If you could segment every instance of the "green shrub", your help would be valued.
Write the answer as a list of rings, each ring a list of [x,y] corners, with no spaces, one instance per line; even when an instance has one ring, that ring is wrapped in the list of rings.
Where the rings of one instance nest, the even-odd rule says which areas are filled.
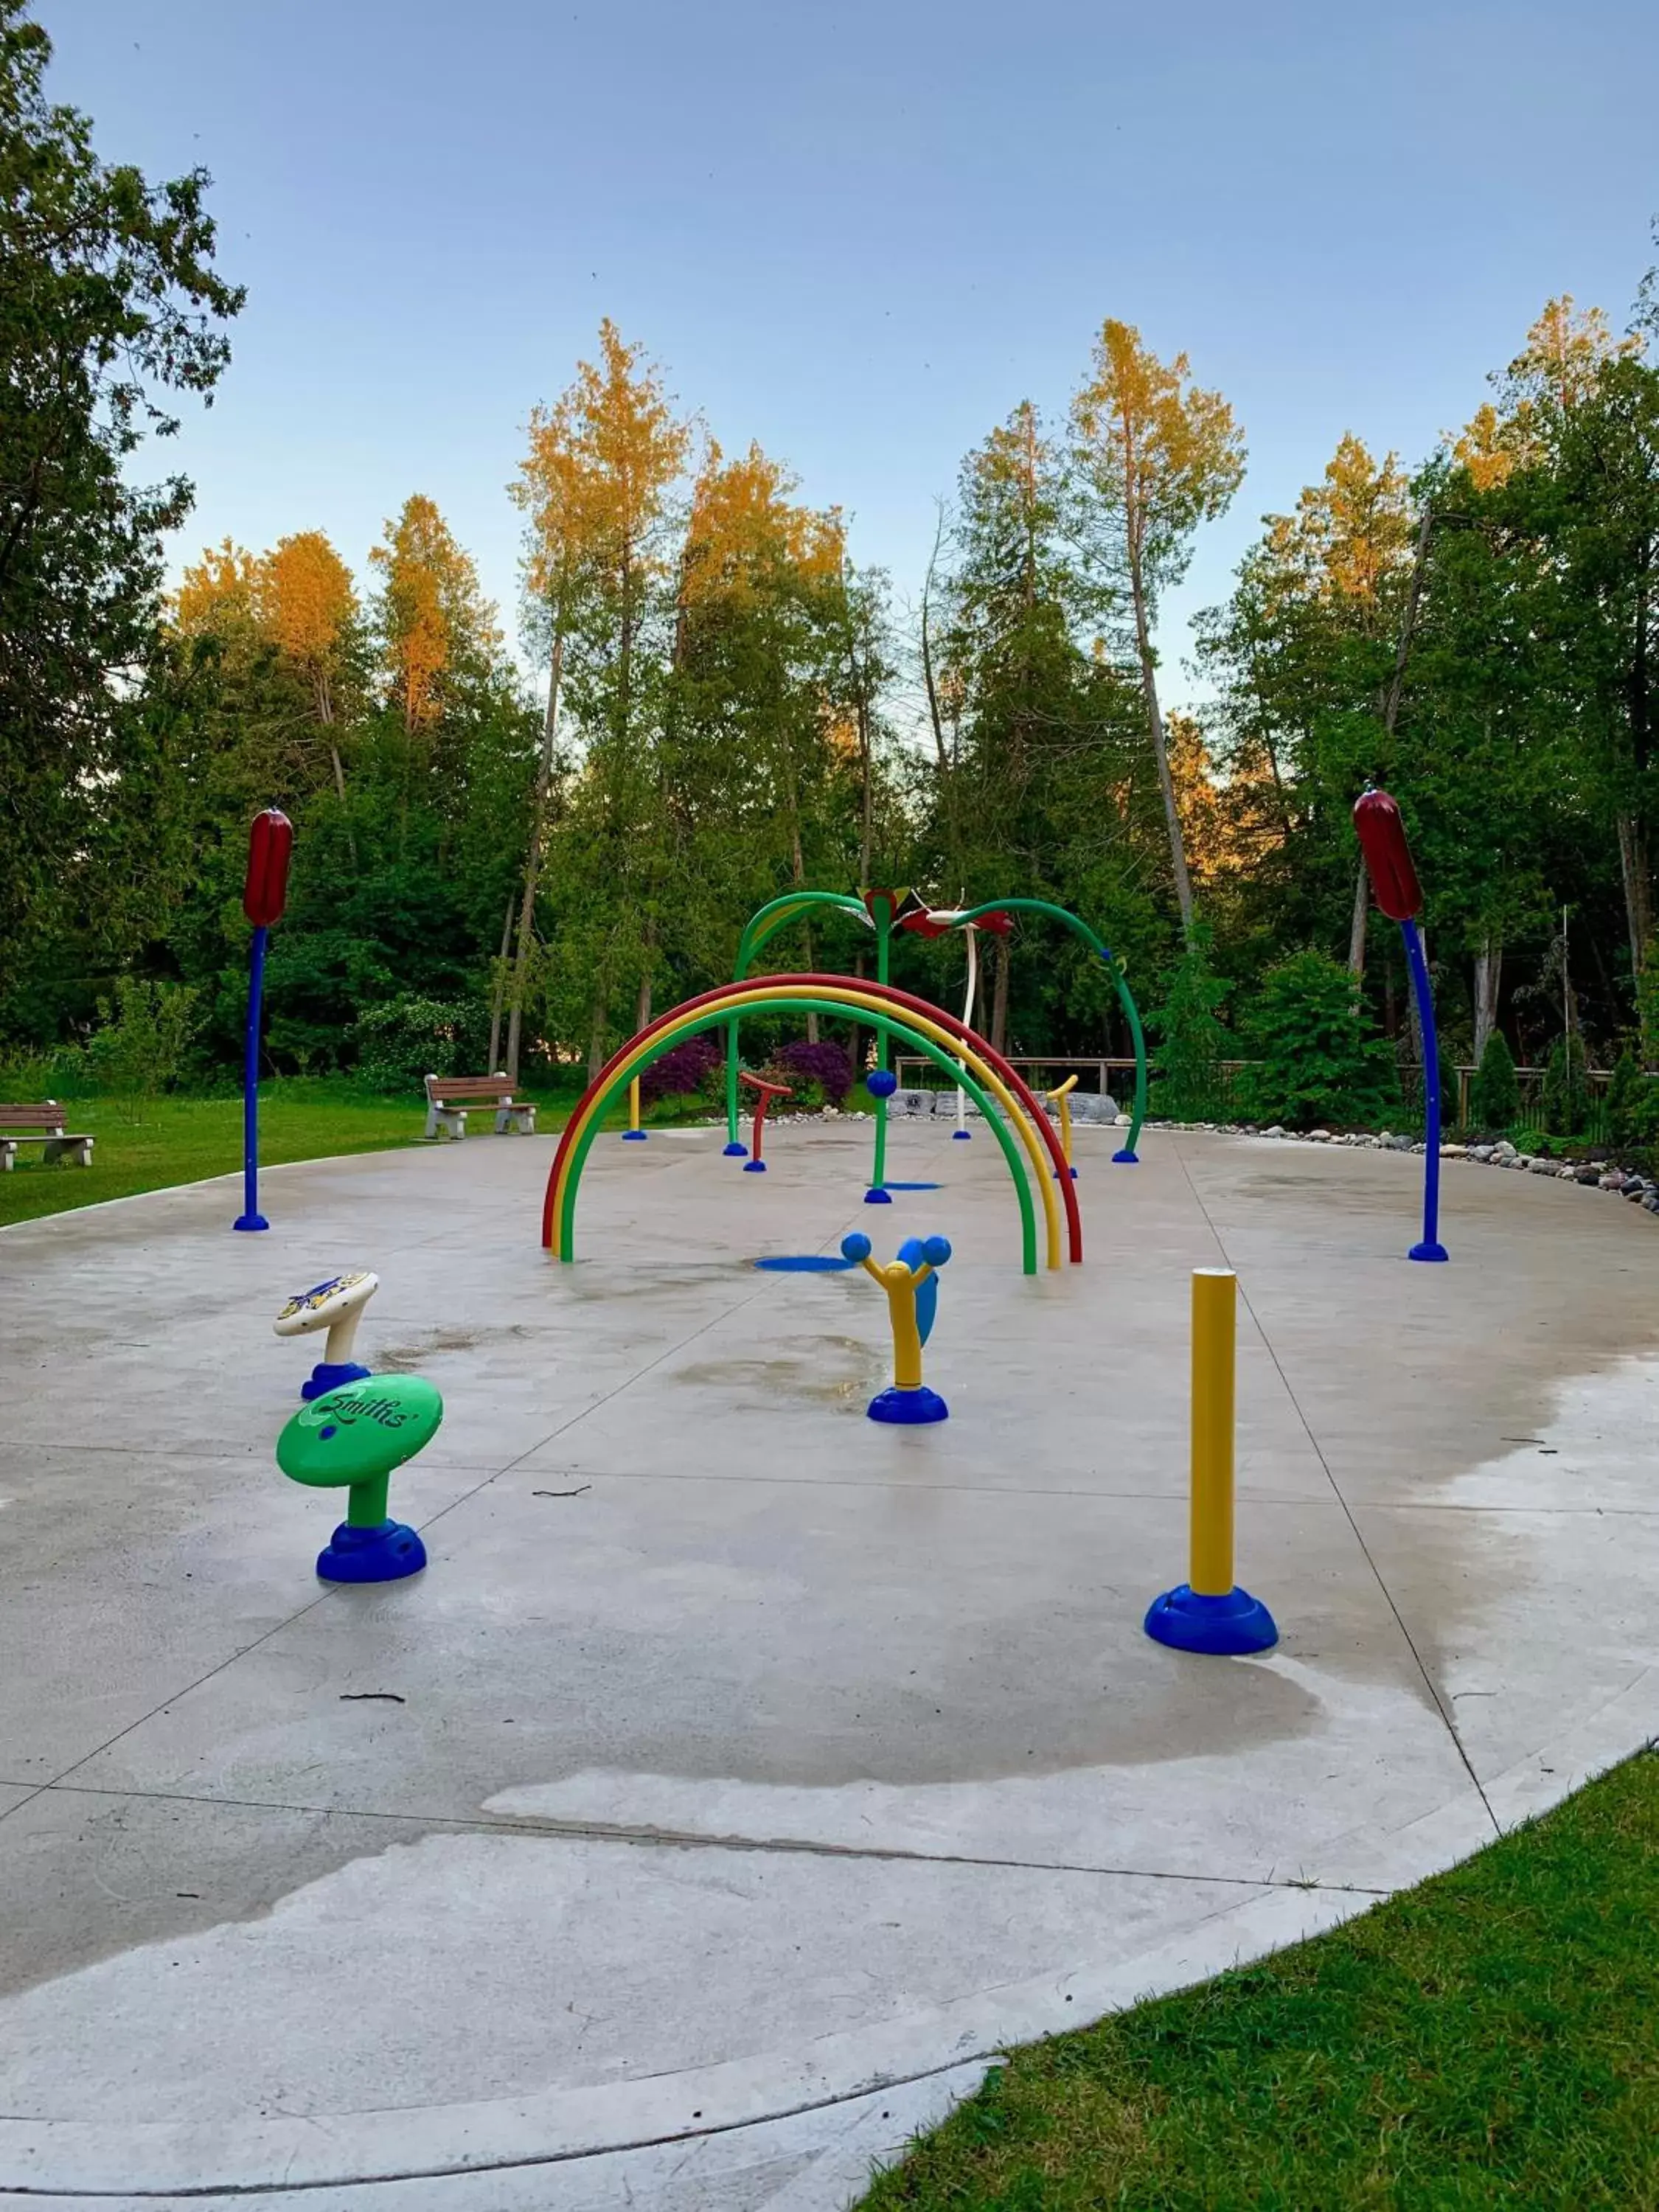
[[[1588,1125],[1589,1103],[1586,1054],[1581,1035],[1574,1032],[1559,1040],[1552,1049],[1547,1064],[1542,1095],[1544,1126],[1553,1134],[1570,1138],[1580,1134]]]
[[[1470,1117],[1473,1127],[1499,1135],[1518,1124],[1522,1112],[1521,1094],[1513,1057],[1501,1032],[1495,1028],[1489,1036],[1471,1087]]]
[[[1605,1099],[1608,1139],[1614,1146],[1625,1147],[1634,1140],[1634,1112],[1644,1091],[1644,1079],[1641,1066],[1633,1051],[1627,1046],[1620,1054],[1614,1065]]]
[[[88,1078],[95,1089],[120,1101],[128,1119],[137,1119],[143,1101],[171,1088],[178,1080],[189,1052],[195,1024],[196,992],[179,985],[124,976],[115,983],[113,1000],[97,1001],[100,1025],[84,1047],[83,1060]]]
[[[1217,1015],[1231,987],[1211,971],[1208,957],[1212,937],[1206,926],[1196,924],[1182,960],[1165,975],[1164,1004],[1149,1012],[1148,1022],[1158,1041],[1152,1067],[1157,1084],[1153,1109],[1159,1115],[1179,1121],[1206,1118],[1224,1108],[1224,1081],[1222,1062],[1233,1039]]]
[[[1267,972],[1246,1027],[1260,1054],[1257,1064],[1245,1072],[1241,1087],[1256,1119],[1303,1127],[1321,1124],[1372,1124],[1399,1109],[1399,1091],[1389,1046],[1373,1034],[1358,1001],[1353,978],[1346,969],[1311,950],[1294,955]]]
[[[488,1011],[478,1000],[448,1001],[405,994],[360,1013],[350,1032],[358,1049],[358,1077],[365,1087],[381,1092],[405,1092],[420,1088],[426,1074],[459,1075],[495,1073],[485,1067],[488,1045]]]

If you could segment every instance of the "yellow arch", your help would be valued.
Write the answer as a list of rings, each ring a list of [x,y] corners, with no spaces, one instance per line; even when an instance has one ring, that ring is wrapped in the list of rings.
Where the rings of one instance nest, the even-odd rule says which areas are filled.
[[[1043,1208],[1048,1267],[1062,1268],[1063,1231],[1046,1152],[1015,1097],[986,1061],[961,1039],[909,1007],[897,1009],[881,995],[849,985],[814,985],[809,995],[869,1012],[900,1014],[906,1024],[967,1064],[996,1101],[1015,1129],[1029,1158]],[[673,1034],[706,1020],[712,1013],[760,1000],[771,994],[768,988],[734,986],[732,992],[654,1030],[646,1043],[631,1046],[616,1067],[604,1095],[595,1099],[586,1118],[594,1119],[619,1084],[626,1084],[635,1064]],[[552,1213],[554,1251],[556,1255],[567,1180],[580,1146],[578,1130],[556,1186]]]

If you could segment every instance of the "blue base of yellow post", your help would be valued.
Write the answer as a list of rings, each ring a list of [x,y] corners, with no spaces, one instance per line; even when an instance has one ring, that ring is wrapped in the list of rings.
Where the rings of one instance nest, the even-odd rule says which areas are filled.
[[[886,1424],[908,1425],[935,1423],[948,1419],[948,1406],[939,1395],[925,1385],[914,1389],[902,1389],[891,1385],[872,1400],[867,1409],[868,1419]]]
[[[765,1172],[767,1164],[763,1160],[750,1158],[746,1161],[744,1171],[747,1173]]]
[[[647,1141],[648,1133],[642,1129],[631,1129],[623,1133],[623,1141]]]
[[[335,1583],[380,1583],[404,1577],[423,1570],[428,1562],[422,1539],[412,1527],[389,1519],[376,1527],[360,1527],[345,1522],[336,1528],[330,1543],[317,1559],[316,1571],[320,1578]]]
[[[748,1147],[740,1142],[732,1142],[723,1146],[723,1156],[729,1158],[746,1158],[748,1154]]]
[[[1278,1643],[1277,1627],[1266,1606],[1237,1586],[1224,1595],[1202,1595],[1184,1584],[1160,1595],[1149,1609],[1143,1622],[1146,1634],[1166,1646],[1200,1654],[1236,1656],[1265,1650]]]

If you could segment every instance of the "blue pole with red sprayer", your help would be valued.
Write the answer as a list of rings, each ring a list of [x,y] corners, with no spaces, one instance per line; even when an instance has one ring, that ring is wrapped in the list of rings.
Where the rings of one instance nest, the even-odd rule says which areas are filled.
[[[1425,1114],[1424,1223],[1422,1240],[1410,1248],[1408,1257],[1418,1261],[1444,1262],[1449,1256],[1438,1237],[1439,1167],[1442,1109],[1437,1042],[1430,979],[1417,920],[1424,902],[1397,804],[1386,792],[1369,787],[1354,805],[1353,817],[1375,895],[1383,913],[1400,925],[1422,1033]]]
[[[258,1231],[270,1226],[258,1206],[258,1087],[264,968],[269,929],[283,915],[293,838],[293,825],[283,813],[272,807],[256,816],[251,828],[243,897],[244,914],[254,927],[251,947],[248,1014],[245,1048],[244,1144],[244,1210],[232,1226],[238,1231]]]

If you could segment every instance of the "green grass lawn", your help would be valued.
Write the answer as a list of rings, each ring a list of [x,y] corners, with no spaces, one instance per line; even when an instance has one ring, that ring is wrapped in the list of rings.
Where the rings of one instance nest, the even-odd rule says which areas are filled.
[[[1023,2051],[864,2199],[869,2212],[1093,2212],[1106,2206],[1152,2212],[1341,2212],[1348,2207],[1433,2212],[1462,2208],[1659,2208],[1659,1758],[1650,1749],[1468,1862],[1320,1938],[1199,1987]]]
[[[0,1225],[111,1199],[239,1170],[242,1161],[242,1103],[239,1095],[204,1098],[167,1097],[144,1101],[134,1111],[112,1099],[64,1103],[69,1127],[96,1137],[92,1169],[42,1163],[38,1148],[23,1147],[13,1172],[0,1176]],[[418,1093],[408,1101],[375,1097],[338,1082],[297,1079],[267,1085],[261,1090],[260,1159],[264,1166],[333,1155],[395,1148],[422,1140],[425,1108]],[[564,1095],[538,1102],[538,1131],[561,1128],[574,1102]]]

